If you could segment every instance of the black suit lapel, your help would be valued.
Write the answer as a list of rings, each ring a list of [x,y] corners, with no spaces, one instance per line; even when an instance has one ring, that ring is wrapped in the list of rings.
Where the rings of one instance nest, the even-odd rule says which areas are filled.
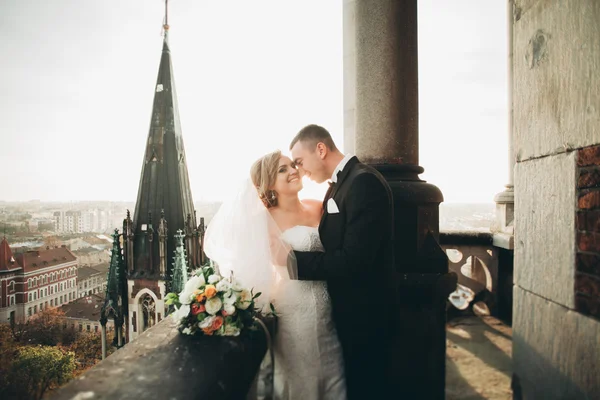
[[[350,174],[350,173],[355,165],[359,162],[356,156],[352,156],[348,161],[343,170],[338,173],[338,178],[333,190],[331,193],[330,197],[333,198],[339,189],[342,185],[344,181]]]
[[[322,231],[327,214],[327,203],[328,199],[333,198],[343,183],[350,174],[351,171],[358,162],[359,162],[356,156],[352,156],[348,161],[343,170],[338,173],[338,177],[337,181],[334,186],[329,188],[331,190],[328,190],[323,203],[323,211],[319,227],[319,231],[322,237]]]

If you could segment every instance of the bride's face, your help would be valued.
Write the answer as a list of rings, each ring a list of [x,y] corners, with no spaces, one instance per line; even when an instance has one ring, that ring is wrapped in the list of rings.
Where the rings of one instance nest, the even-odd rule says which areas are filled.
[[[281,194],[296,194],[301,190],[303,186],[300,173],[299,172],[290,158],[286,156],[281,156],[279,163],[276,180],[272,189]]]

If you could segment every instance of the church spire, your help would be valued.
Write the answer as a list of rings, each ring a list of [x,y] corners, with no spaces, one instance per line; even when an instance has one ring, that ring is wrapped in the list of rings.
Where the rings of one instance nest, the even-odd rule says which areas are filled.
[[[176,94],[171,54],[167,39],[169,29],[168,18],[168,0],[165,0],[165,8],[163,48],[154,93],[154,100],[137,198],[132,224],[133,237],[133,265],[128,265],[128,270],[133,278],[164,279],[171,275],[172,265],[171,257],[176,247],[174,235],[178,229],[185,230],[188,215],[194,215],[194,209],[188,174],[187,165]],[[159,240],[158,233],[159,215],[163,218],[169,228],[161,233],[166,240]],[[161,259],[169,261],[166,269],[161,266]]]
[[[165,293],[171,291],[174,268],[174,255],[177,247],[176,232],[185,232],[185,252],[180,251],[181,257],[187,256],[187,260],[179,259],[175,285],[180,287],[186,275],[180,270],[186,263],[192,270],[200,267],[202,260],[202,238],[198,230],[189,180],[175,87],[171,54],[167,38],[169,29],[168,20],[168,2],[165,0],[164,38],[157,79],[155,84],[153,105],[135,208],[132,219],[128,211],[123,224],[122,242],[124,250],[114,259],[123,262],[121,271],[128,271],[109,277],[110,293],[115,286],[114,279],[125,284],[127,304],[122,315],[126,318],[129,327],[127,339],[131,340],[163,318],[168,311],[164,302]]]

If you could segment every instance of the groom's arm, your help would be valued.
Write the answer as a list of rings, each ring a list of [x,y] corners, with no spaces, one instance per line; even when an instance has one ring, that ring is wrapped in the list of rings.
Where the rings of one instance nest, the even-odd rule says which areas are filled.
[[[346,198],[347,216],[342,248],[334,251],[324,252],[295,252],[298,268],[298,279],[303,280],[325,280],[348,277],[360,273],[364,267],[373,263],[382,247],[382,241],[390,239],[390,225],[392,216],[390,212],[391,206],[387,189],[377,177],[372,174],[364,173],[357,176],[354,180]]]

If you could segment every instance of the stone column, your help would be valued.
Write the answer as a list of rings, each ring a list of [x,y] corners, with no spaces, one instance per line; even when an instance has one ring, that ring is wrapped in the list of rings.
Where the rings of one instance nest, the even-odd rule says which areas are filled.
[[[344,0],[344,67],[345,145],[354,136],[354,152],[360,160],[373,166],[383,174],[392,189],[394,201],[395,242],[395,265],[399,281],[399,295],[398,312],[400,328],[389,351],[394,356],[389,371],[394,392],[398,398],[443,399],[445,378],[445,310],[447,295],[456,288],[456,275],[448,274],[448,259],[437,243],[439,236],[439,204],[444,199],[438,188],[421,180],[418,175],[424,171],[418,164],[418,59],[417,0]]]
[[[418,166],[418,79],[417,26],[417,0],[397,1],[387,0],[365,1],[357,0],[355,4],[356,50],[356,134],[355,139],[356,153],[363,161],[374,164],[398,163]]]
[[[116,317],[115,319],[115,328],[117,335],[117,347],[120,348],[124,345],[122,331],[123,323],[121,320],[118,325],[116,322]]]
[[[102,360],[106,359],[107,347],[106,327],[106,326],[105,322],[104,324],[101,324],[101,335],[102,355]]]
[[[355,97],[355,113],[354,124],[356,128],[354,136],[355,152],[359,159],[376,167],[387,178],[394,193],[394,199],[397,204],[395,218],[398,224],[396,261],[399,272],[430,272],[417,265],[417,255],[428,231],[437,239],[439,235],[439,203],[444,199],[438,188],[421,180],[418,176],[424,169],[418,165],[418,49],[417,24],[417,0],[356,0],[344,2],[345,34],[352,37],[344,40],[346,49],[345,64],[345,98]],[[349,48],[354,39],[354,58]],[[354,18],[346,17],[353,12]]]
[[[344,118],[344,152],[355,154],[355,133],[356,123],[355,119],[356,105],[356,77],[355,46],[356,42],[355,37],[355,16],[356,0],[344,0],[343,5],[343,72],[344,76],[343,87],[344,94],[343,98]]]
[[[514,173],[515,157],[513,141],[513,92],[513,20],[514,0],[507,0],[507,39],[508,57],[507,73],[508,105],[508,132],[508,182],[504,191],[497,194],[494,199],[496,203],[496,220],[492,228],[494,243],[495,246],[513,251],[514,245]]]

